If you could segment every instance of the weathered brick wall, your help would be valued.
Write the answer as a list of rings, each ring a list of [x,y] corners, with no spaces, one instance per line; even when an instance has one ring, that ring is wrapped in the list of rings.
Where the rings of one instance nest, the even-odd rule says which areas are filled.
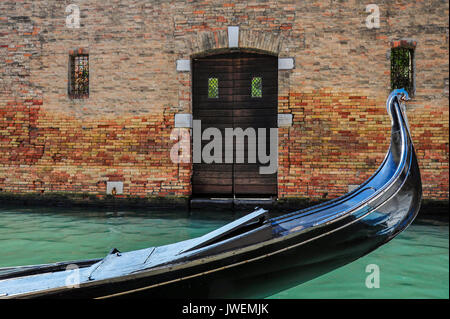
[[[81,8],[81,29],[68,29],[65,24],[65,9],[72,1],[37,1],[19,2],[9,1],[0,4],[2,50],[0,55],[8,67],[1,73],[5,80],[0,107],[1,152],[0,157],[0,188],[5,191],[22,192],[38,192],[61,191],[105,194],[105,181],[124,181],[124,193],[142,196],[188,195],[190,191],[190,168],[185,164],[173,164],[167,152],[173,144],[170,135],[178,102],[175,60],[171,47],[172,24],[161,12],[168,12],[169,6],[162,3],[157,9],[153,4],[141,1],[134,9],[132,1],[126,5],[116,2],[76,2]],[[74,100],[67,97],[67,79],[69,50],[83,48],[90,53],[90,99]],[[27,44],[30,37],[33,45]],[[28,23],[23,26],[22,19]]]
[[[448,199],[448,1],[404,2],[380,1],[380,29],[368,29],[365,25],[366,3],[358,1],[250,1],[228,2],[207,0],[200,2],[168,1],[0,1],[0,190],[10,192],[67,192],[105,194],[105,181],[123,180],[125,194],[141,196],[190,195],[190,164],[173,164],[168,154],[174,142],[169,138],[174,125],[174,114],[192,112],[190,73],[176,73],[176,60],[227,49],[227,26],[240,26],[240,47],[251,49],[263,49],[281,57],[295,57],[295,69],[279,71],[279,113],[293,113],[293,127],[280,129],[279,197],[335,197],[346,192],[349,184],[359,184],[372,174],[384,157],[389,141],[389,120],[385,110],[385,100],[390,90],[390,68],[389,53],[392,41],[407,38],[416,40],[416,95],[408,107],[408,114],[421,169],[425,198]],[[67,80],[69,51],[78,48],[88,49],[90,58],[90,95],[88,99],[72,100],[67,97]],[[68,29],[65,24],[65,7],[73,2],[81,11],[81,29]]]

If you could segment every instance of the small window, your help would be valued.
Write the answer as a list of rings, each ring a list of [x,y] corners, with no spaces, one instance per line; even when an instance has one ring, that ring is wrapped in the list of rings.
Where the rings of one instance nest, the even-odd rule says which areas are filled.
[[[414,49],[406,47],[396,47],[391,49],[391,89],[404,88],[412,97],[415,93],[414,80]]]
[[[70,56],[69,96],[74,99],[86,98],[89,97],[89,54],[77,54]]]
[[[208,98],[218,98],[219,96],[219,91],[218,82],[219,84],[218,78],[209,78],[208,81]]]
[[[260,77],[254,77],[252,78],[251,89],[251,96],[254,97],[258,97],[258,98],[262,97],[262,78]]]

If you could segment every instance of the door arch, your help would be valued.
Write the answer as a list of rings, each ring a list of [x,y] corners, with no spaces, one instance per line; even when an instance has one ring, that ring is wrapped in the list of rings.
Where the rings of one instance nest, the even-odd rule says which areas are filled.
[[[252,128],[258,133],[258,128],[266,128],[266,151],[269,152],[269,128],[277,128],[278,90],[278,57],[270,55],[240,52],[233,52],[202,57],[194,58],[192,64],[193,120],[201,120],[201,132],[210,127],[216,128],[220,131],[222,139],[222,159],[220,163],[205,163],[203,157],[201,163],[193,163],[192,188],[193,196],[200,197],[210,196],[221,197],[249,197],[272,196],[277,195],[277,173],[271,174],[259,174],[259,167],[267,165],[260,162],[257,155],[255,164],[248,161],[249,142],[247,138],[244,144],[245,154],[243,163],[236,163],[236,139],[232,145],[225,145],[225,129]],[[233,163],[226,163],[225,158],[234,149]],[[211,141],[201,141],[202,148]],[[258,155],[257,142],[254,146]]]

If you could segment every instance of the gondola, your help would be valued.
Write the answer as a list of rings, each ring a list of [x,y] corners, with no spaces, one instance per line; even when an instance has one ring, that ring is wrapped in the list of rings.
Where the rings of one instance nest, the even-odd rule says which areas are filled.
[[[391,140],[390,147],[380,167],[368,180],[346,195],[312,207],[269,219],[268,211],[259,209],[203,236],[168,245],[124,252],[114,249],[104,258],[33,266],[12,267],[0,269],[0,298],[7,298],[162,298],[262,298],[310,280],[362,257],[392,239],[410,225],[419,211],[422,194],[421,178],[405,112],[404,101],[408,100],[408,93],[402,89],[396,89],[387,98],[387,110],[391,118]]]

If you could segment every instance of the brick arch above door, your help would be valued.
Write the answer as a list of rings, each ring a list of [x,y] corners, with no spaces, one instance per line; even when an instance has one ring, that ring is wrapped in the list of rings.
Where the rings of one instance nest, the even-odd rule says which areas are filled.
[[[184,51],[187,56],[194,57],[221,53],[233,48],[237,48],[250,51],[263,53],[277,56],[282,54],[283,46],[283,38],[280,34],[256,31],[235,26],[231,26],[226,29],[221,30],[201,32],[184,37]]]
[[[274,32],[264,32],[246,29],[246,27],[230,26],[227,28],[219,30],[194,33],[181,37],[175,41],[175,51],[177,51],[179,59],[176,61],[177,79],[179,83],[179,92],[178,90],[179,101],[178,105],[172,107],[177,116],[182,121],[174,121],[177,123],[183,123],[180,127],[185,127],[186,119],[192,113],[192,109],[191,67],[192,59],[206,56],[234,52],[259,53],[278,57],[279,83],[279,96],[287,96],[289,92],[290,81],[289,76],[290,71],[295,68],[295,63],[294,58],[289,57],[289,51],[285,44],[286,40],[280,33]],[[284,75],[280,76],[281,71]]]

